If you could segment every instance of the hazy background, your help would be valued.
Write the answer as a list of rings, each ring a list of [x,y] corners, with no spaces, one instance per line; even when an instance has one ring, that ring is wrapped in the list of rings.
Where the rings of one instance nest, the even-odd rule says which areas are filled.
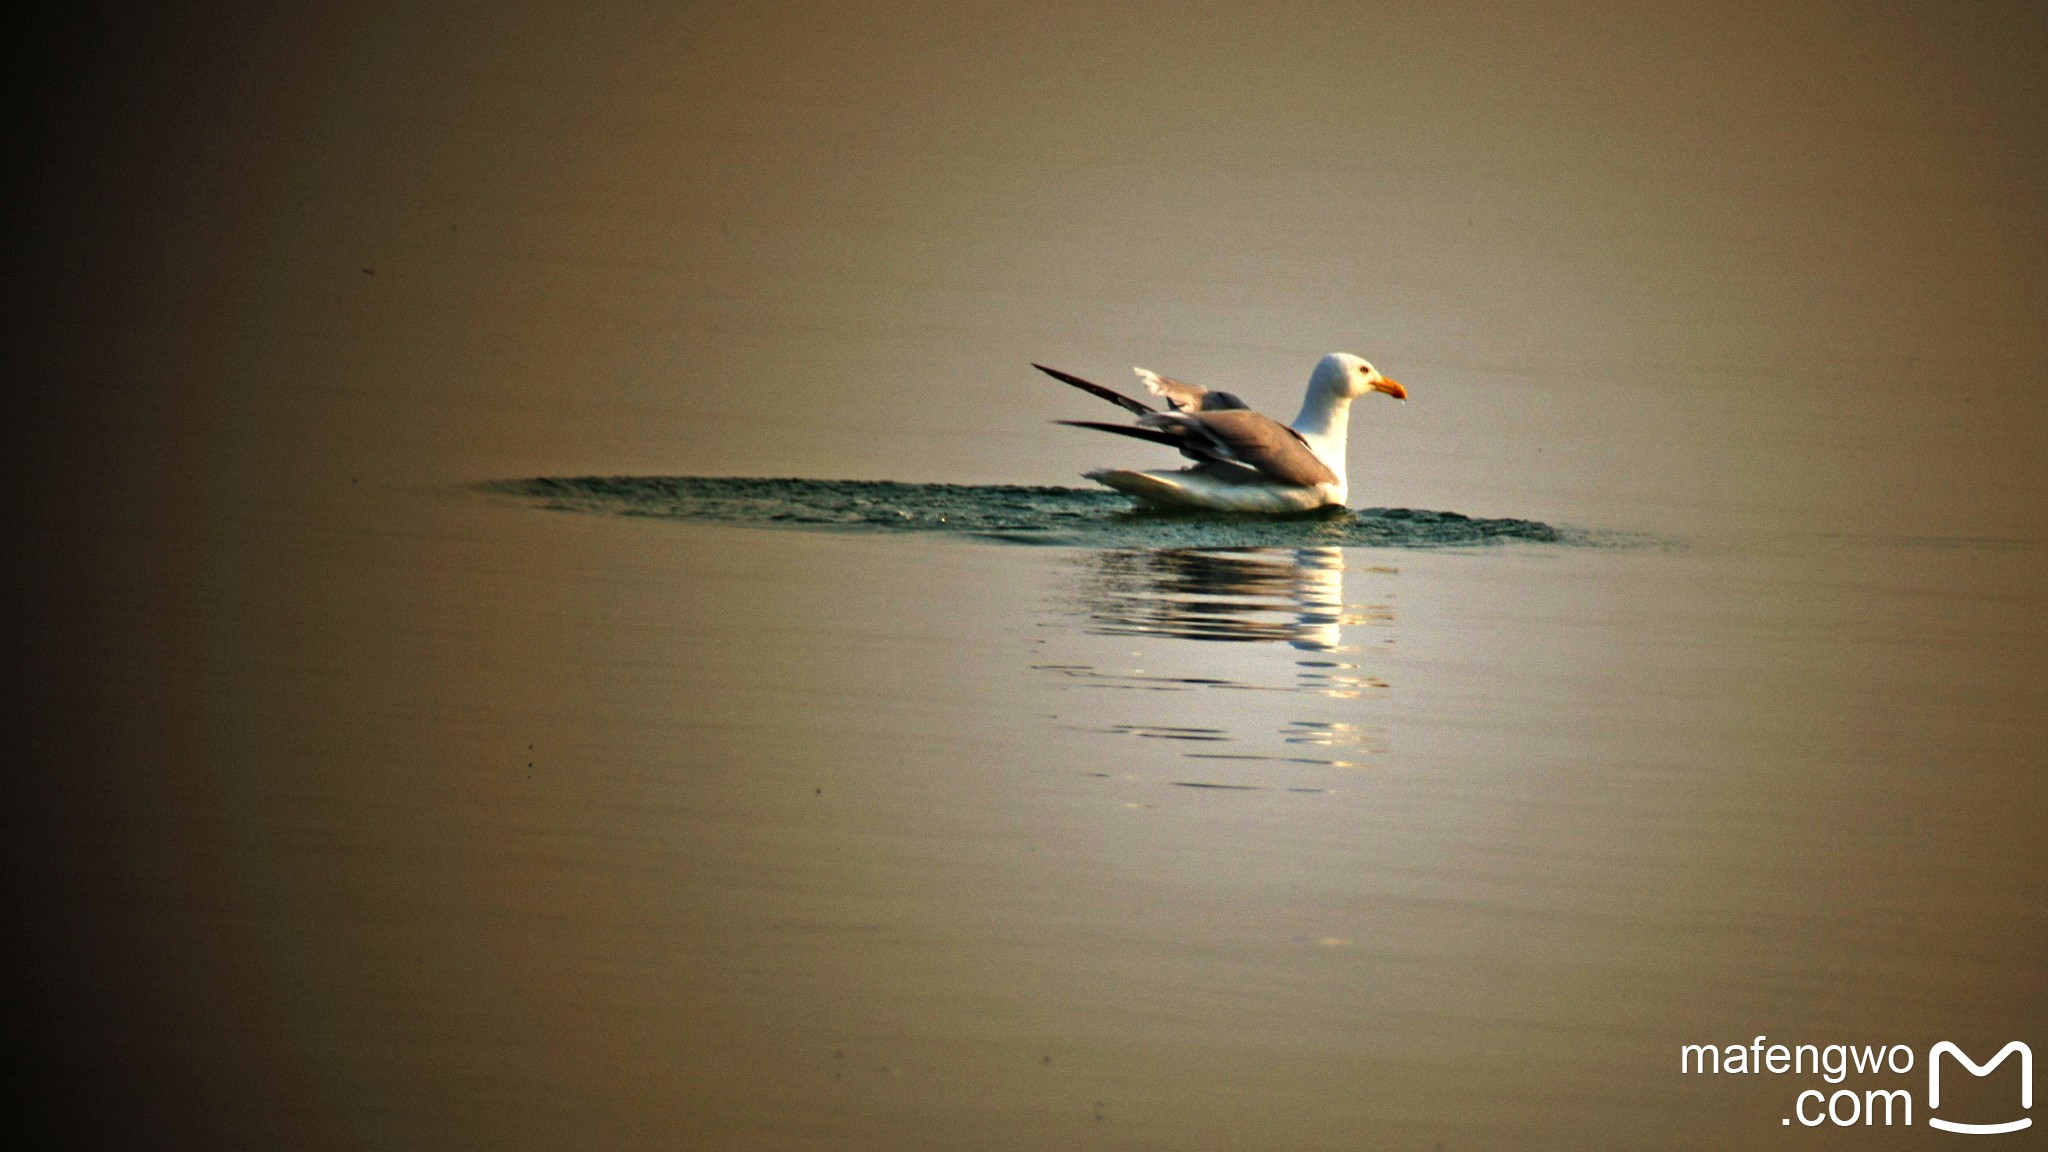
[[[1106,448],[1042,422],[1077,405],[1025,366],[1033,358],[1118,382],[1134,363],[1240,391],[1289,414],[1315,356],[1339,348],[1363,353],[1415,390],[1414,404],[1371,408],[1356,455],[1359,502],[1698,528],[1732,503],[1775,525],[2000,534],[2040,527],[2044,137],[2043,18],[2029,5],[1029,5],[289,6],[82,19],[32,47],[50,79],[22,109],[33,158],[10,306],[18,378],[68,444],[125,446],[117,505],[147,476],[156,508],[198,511],[211,476],[327,486],[394,467],[442,478],[590,470],[1064,483]]]
[[[1926,1044],[1951,1025],[2041,1021],[2038,775],[2048,644],[2042,633],[2048,15],[2015,4],[353,5],[76,8],[13,34],[5,328],[17,544],[7,559],[25,723],[6,821],[19,1083],[61,1124],[197,1146],[666,1145],[1260,1144],[1571,1146],[1770,1139],[1781,1103],[1631,1088],[1644,1062],[1754,1024]],[[1033,723],[1072,704],[1029,671],[1059,562],[1034,553],[605,523],[490,506],[458,486],[506,476],[636,473],[1058,484],[1142,450],[1046,422],[1100,411],[1028,368],[1035,359],[1120,385],[1137,363],[1291,414],[1316,356],[1357,351],[1410,388],[1411,403],[1362,405],[1352,438],[1352,501],[1658,533],[1695,559],[1353,560],[1402,571],[1406,652],[1381,713],[1394,789],[1344,820],[1208,825],[1150,858],[1070,808],[1072,780],[1001,789],[1096,754]],[[1294,834],[1380,879],[1441,865],[1444,904],[1344,906],[1400,939],[1379,1048],[1351,1049],[1329,1004],[1356,986],[1256,942],[1367,931],[1257,908],[1335,896],[1287,850]],[[1202,998],[1214,970],[1124,924],[1162,907],[1225,925],[1250,1001]],[[895,1093],[791,1111],[847,1046]],[[1094,1026],[1069,1092],[1025,1098],[1008,1077]],[[989,853],[1074,819],[1084,870]],[[867,797],[824,832],[795,806],[846,790]],[[899,962],[882,978],[838,966],[844,940]],[[1458,1094],[1479,1069],[1514,1105],[1493,1113]],[[539,794],[510,772],[534,761],[578,766]],[[764,859],[792,869],[782,888],[750,888]],[[1310,1037],[1268,1066],[1254,1041]],[[1373,1081],[1404,1093],[1343,1111]]]

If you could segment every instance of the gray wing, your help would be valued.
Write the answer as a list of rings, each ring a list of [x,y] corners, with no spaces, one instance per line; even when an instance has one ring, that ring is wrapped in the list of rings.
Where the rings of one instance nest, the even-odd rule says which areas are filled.
[[[1163,430],[1178,429],[1187,438],[1183,450],[1203,458],[1219,459],[1245,465],[1278,482],[1305,487],[1338,481],[1335,472],[1313,453],[1298,433],[1266,416],[1249,410],[1223,410],[1188,413],[1164,413],[1142,419],[1141,424]]]
[[[1162,397],[1172,411],[1184,413],[1207,411],[1248,409],[1248,405],[1231,393],[1215,391],[1162,376],[1143,368],[1133,369],[1152,394]]]

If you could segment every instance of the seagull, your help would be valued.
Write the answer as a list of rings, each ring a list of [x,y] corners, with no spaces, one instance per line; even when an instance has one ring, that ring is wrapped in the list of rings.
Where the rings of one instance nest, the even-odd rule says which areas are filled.
[[[1060,419],[1059,424],[1095,429],[1169,445],[1197,463],[1176,471],[1093,470],[1084,476],[1149,504],[1234,512],[1291,513],[1344,504],[1348,496],[1345,457],[1351,401],[1376,390],[1405,402],[1407,390],[1355,354],[1333,353],[1323,357],[1310,376],[1302,409],[1290,427],[1252,410],[1237,396],[1167,378],[1142,368],[1134,369],[1148,391],[1166,401],[1165,411],[1065,372],[1034,363],[1033,367],[1061,381],[1120,406],[1137,418],[1134,425]]]

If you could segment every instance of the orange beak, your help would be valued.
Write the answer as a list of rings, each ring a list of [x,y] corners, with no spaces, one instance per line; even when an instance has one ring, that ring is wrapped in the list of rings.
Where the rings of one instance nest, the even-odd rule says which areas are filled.
[[[1394,398],[1405,402],[1408,393],[1401,384],[1389,378],[1383,377],[1372,385],[1373,390],[1384,392]]]

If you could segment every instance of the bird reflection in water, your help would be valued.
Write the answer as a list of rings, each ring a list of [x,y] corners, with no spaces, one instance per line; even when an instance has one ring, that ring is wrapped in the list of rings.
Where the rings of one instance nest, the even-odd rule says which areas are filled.
[[[1361,668],[1366,651],[1392,643],[1368,644],[1361,629],[1390,626],[1394,615],[1387,604],[1346,604],[1346,555],[1336,547],[1290,549],[1130,550],[1086,553],[1068,595],[1068,615],[1087,635],[1210,643],[1147,645],[1142,652],[1119,649],[1114,656],[1140,659],[1141,665],[1112,669],[1093,662],[1037,665],[1072,681],[1071,687],[1141,692],[1129,702],[1146,701],[1140,716],[1118,707],[1108,724],[1086,730],[1178,744],[1184,759],[1355,767],[1380,744],[1379,733],[1348,706],[1334,715],[1303,715],[1311,709],[1252,707],[1255,700],[1279,701],[1269,693],[1352,702],[1389,686]],[[1213,647],[1212,643],[1283,646],[1291,660]],[[1193,714],[1159,693],[1199,693]],[[1390,577],[1396,570],[1372,565],[1360,571]],[[1246,740],[1279,747],[1245,747]]]
[[[1338,548],[1108,551],[1093,554],[1095,572],[1083,587],[1092,632],[1110,635],[1154,635],[1206,641],[1278,641],[1309,651],[1330,652],[1342,646],[1342,626],[1364,622],[1364,616],[1345,616],[1343,553]]]

